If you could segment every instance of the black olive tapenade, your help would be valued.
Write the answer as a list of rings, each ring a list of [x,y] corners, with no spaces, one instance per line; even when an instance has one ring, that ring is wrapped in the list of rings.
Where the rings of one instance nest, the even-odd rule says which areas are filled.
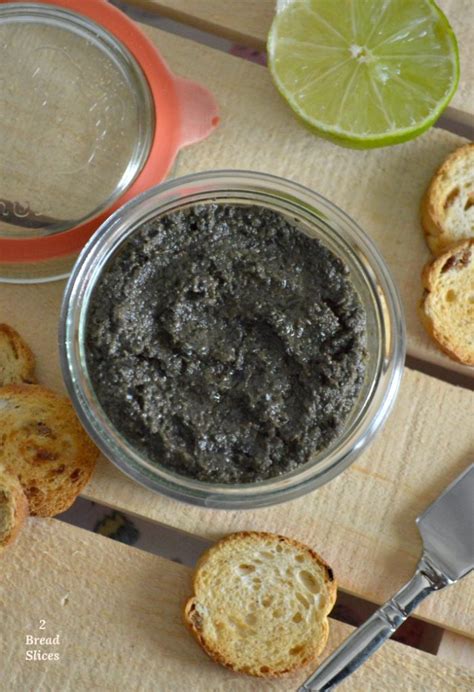
[[[159,216],[136,229],[105,268],[92,294],[87,326],[88,370],[99,401],[118,430],[153,462],[190,477],[216,483],[248,483],[280,475],[305,463],[313,453],[326,447],[338,436],[362,386],[365,370],[365,314],[346,265],[319,241],[302,234],[288,218],[265,207],[207,203]]]

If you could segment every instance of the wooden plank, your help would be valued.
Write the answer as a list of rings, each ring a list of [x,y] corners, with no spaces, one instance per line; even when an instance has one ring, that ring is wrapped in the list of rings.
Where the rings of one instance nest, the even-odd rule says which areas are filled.
[[[5,690],[79,690],[130,691],[157,690],[164,692],[186,689],[201,692],[232,690],[294,690],[306,676],[306,672],[282,681],[268,682],[237,675],[211,662],[186,631],[181,618],[182,605],[191,590],[189,569],[105,538],[52,520],[31,519],[16,545],[2,556],[2,579],[0,585],[0,601],[2,613],[2,680],[0,687]],[[389,642],[360,670],[341,686],[341,690],[415,689],[419,692],[470,690],[474,684],[473,672],[394,642]],[[327,653],[334,649],[353,629],[333,620]],[[25,660],[26,650],[59,653],[58,661]],[[58,645],[26,645],[27,636],[61,637]],[[39,629],[41,619],[46,629]]]
[[[266,39],[274,14],[275,0],[240,0],[236,2],[222,2],[222,0],[127,0],[128,4],[196,27],[202,30],[224,37],[241,44],[265,50]],[[474,25],[471,0],[438,0],[437,4],[446,14],[458,40],[461,65],[461,79],[457,92],[452,101],[451,106],[474,113],[474,98],[472,90],[474,75]]]
[[[89,499],[111,505],[168,525],[213,539],[233,530],[255,529],[275,531],[302,539],[319,550],[334,567],[339,583],[345,590],[373,602],[385,602],[411,576],[421,551],[421,543],[414,520],[467,465],[472,444],[472,415],[474,400],[472,392],[443,383],[407,369],[396,408],[381,434],[347,471],[315,492],[285,504],[252,511],[223,511],[184,506],[172,500],[159,496],[124,478],[112,465],[102,460],[84,495]],[[434,623],[469,635],[473,633],[474,611],[474,577],[425,601],[418,611],[420,616]]]
[[[437,349],[426,334],[418,319],[417,308],[422,292],[420,277],[421,268],[430,256],[418,221],[420,197],[433,171],[446,155],[465,140],[446,132],[434,130],[413,142],[383,150],[355,151],[341,148],[312,136],[291,114],[276,92],[264,68],[215,51],[187,40],[146,27],[147,32],[176,71],[206,84],[215,94],[221,106],[222,124],[208,140],[182,151],[174,170],[175,176],[213,168],[244,168],[275,173],[304,184],[323,194],[352,215],[375,241],[390,266],[404,302],[408,334],[408,350],[412,356],[464,374],[468,377],[474,376],[474,369],[455,363]],[[16,286],[2,285],[0,289],[0,320],[17,323],[18,328],[35,335],[31,345],[48,340],[45,356],[55,351],[58,311],[63,285]],[[38,329],[33,331],[29,328],[30,318]]]
[[[441,658],[454,664],[463,666],[474,670],[474,639],[468,638],[449,631],[445,631],[442,636],[440,644],[436,655]]]

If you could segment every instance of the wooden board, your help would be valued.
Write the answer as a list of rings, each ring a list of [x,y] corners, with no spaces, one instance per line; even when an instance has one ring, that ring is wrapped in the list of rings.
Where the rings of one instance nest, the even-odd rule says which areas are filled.
[[[437,349],[423,330],[418,317],[417,308],[422,292],[420,277],[421,268],[430,255],[423,238],[418,218],[420,197],[433,171],[447,154],[464,141],[460,137],[435,129],[413,142],[392,148],[361,152],[341,148],[312,136],[291,114],[276,92],[264,68],[215,51],[194,42],[146,27],[146,31],[176,72],[206,84],[216,95],[222,111],[222,124],[207,141],[183,150],[173,171],[175,176],[215,168],[245,168],[278,174],[304,184],[321,193],[351,214],[375,241],[390,266],[404,302],[407,322],[409,353],[415,357],[473,377],[474,369],[455,363]],[[35,335],[32,345],[49,339],[45,354],[51,359],[55,349],[59,306],[63,284],[14,287],[0,284],[0,321],[7,321]],[[30,330],[30,319],[38,329]]]
[[[472,393],[407,371],[400,400],[387,428],[357,466],[320,491],[288,505],[254,513],[234,514],[192,510],[154,495],[127,480],[106,462],[102,462],[87,495],[95,499],[192,532],[196,525],[203,533],[213,536],[245,525],[296,534],[333,555],[343,587],[372,600],[382,601],[401,585],[413,567],[419,550],[419,542],[413,522],[415,515],[467,462],[468,449],[472,439],[471,428]],[[209,141],[184,151],[178,163],[178,172],[242,162],[256,168],[265,156],[267,170],[271,170],[271,154],[277,141],[282,141],[280,151],[289,162],[295,154],[294,171],[310,182],[311,175],[317,176],[322,186],[334,177],[333,190],[336,195],[338,180],[347,198],[355,195],[360,211],[364,214],[364,195],[350,187],[353,178],[344,171],[350,164],[359,178],[363,178],[361,165],[351,152],[330,146],[331,159],[324,156],[326,143],[316,145],[322,147],[319,167],[304,150],[314,142],[288,117],[284,108],[280,113],[264,69],[224,55],[217,71],[215,64],[216,52],[188,41],[151,30],[151,35],[177,70],[202,79],[213,87],[223,105],[224,124]],[[0,286],[0,320],[14,325],[31,344],[38,356],[40,381],[57,388],[62,387],[57,356],[57,326],[62,284],[39,286]],[[408,167],[397,179],[404,199],[411,194],[408,179],[416,180],[416,168],[411,165],[414,157],[422,167],[426,158],[439,156],[439,148],[448,149],[457,138],[434,132],[412,144],[397,165]],[[424,605],[423,616],[465,632],[469,627],[468,610],[450,592]],[[414,254],[424,247],[418,229],[412,228],[406,239],[411,250],[399,249],[400,268],[412,265]],[[396,250],[400,241],[386,232],[384,208],[381,203],[374,212],[374,231]],[[374,164],[371,180],[384,180],[381,190],[397,194],[390,186],[394,171],[382,156],[378,175]],[[261,111],[254,127],[249,127],[244,114],[258,104]],[[279,124],[276,130],[261,126],[260,117]],[[366,186],[366,205],[379,204]],[[234,83],[241,83],[241,97],[228,88]],[[248,134],[245,145],[239,147],[238,131]],[[472,596],[464,583],[460,588],[467,603]],[[396,205],[391,205],[390,224],[396,224]],[[398,549],[407,550],[408,560],[398,560]],[[399,487],[399,479],[407,478],[408,490]],[[341,551],[351,556],[347,562],[341,559]],[[389,156],[405,149],[401,147],[389,151]],[[404,273],[400,285],[411,279]],[[274,169],[283,164],[279,160],[274,162]],[[347,510],[347,521],[339,508]],[[285,134],[285,122],[292,141]],[[399,215],[405,217],[403,204]]]
[[[52,520],[30,520],[17,545],[0,557],[1,666],[0,689],[11,690],[160,690],[293,690],[304,677],[270,684],[239,677],[215,665],[206,658],[182,627],[180,607],[190,589],[188,569]],[[467,463],[472,402],[467,392],[408,371],[397,412],[376,444],[351,469],[323,489],[291,504],[257,512],[229,513],[191,509],[148,492],[127,480],[103,459],[89,493],[98,500],[212,538],[240,527],[277,530],[298,536],[318,547],[334,565],[340,582],[359,595],[383,600],[409,576],[420,550],[413,519]],[[288,115],[268,81],[265,70],[219,54],[173,36],[152,32],[173,68],[209,84],[223,105],[224,125],[214,138],[179,157],[178,173],[220,165],[257,167],[291,176],[317,188],[335,175],[335,182],[328,185],[341,205],[355,199],[363,221],[374,217],[368,229],[378,239],[390,262],[411,261],[416,216],[411,187],[421,190],[420,168],[428,168],[461,140],[439,133],[429,133],[399,158],[362,157],[357,165],[352,152],[341,154],[305,134]],[[340,690],[472,690],[474,674],[462,667],[390,642]],[[56,342],[58,312],[63,283],[46,286],[24,287],[0,286],[0,321],[8,321],[21,330],[39,355],[38,374],[43,382],[61,389]],[[421,611],[424,617],[466,633],[472,631],[472,579],[433,597]],[[27,635],[61,636],[59,662],[25,661]],[[407,235],[394,210],[387,214],[381,202],[372,209],[374,198],[364,177],[364,165],[381,193],[400,193],[399,212],[411,230]],[[417,356],[455,367],[437,355],[413,329],[413,312],[410,324],[410,347]],[[328,653],[351,631],[349,627],[333,622]],[[397,274],[401,287],[409,281],[414,262]],[[350,189],[349,178],[361,180],[362,191]],[[418,239],[414,245],[417,267],[421,248]],[[399,177],[396,186],[388,184],[395,171]],[[44,619],[47,632],[37,629]],[[410,307],[409,292],[404,289],[404,297]],[[274,124],[264,128],[262,117]],[[388,225],[392,235],[383,232]]]
[[[103,459],[84,494],[89,499],[111,505],[174,527],[213,539],[231,531],[250,529],[269,530],[300,538],[314,547],[333,565],[339,584],[346,590],[373,602],[383,602],[397,591],[412,574],[421,551],[421,543],[414,520],[469,463],[472,444],[472,412],[474,408],[474,394],[466,390],[446,384],[406,369],[400,396],[394,412],[379,436],[349,469],[328,484],[308,495],[283,505],[251,511],[222,511],[189,507],[155,494],[128,480],[110,464]],[[425,619],[468,635],[473,634],[474,612],[474,575],[459,584],[425,601],[417,612]]]
[[[181,606],[191,591],[189,569],[116,542],[52,520],[31,519],[16,545],[1,555],[2,577],[0,584],[0,604],[2,615],[2,690],[62,690],[145,691],[174,692],[179,689],[201,692],[293,690],[305,679],[306,673],[279,682],[268,682],[237,675],[211,662],[186,631],[181,619]],[[394,642],[389,642],[360,670],[338,689],[352,692],[373,689],[457,692],[472,689],[474,678],[473,672]],[[327,653],[333,650],[353,629],[333,620]],[[60,645],[26,645],[26,635],[52,637],[59,635]],[[60,660],[45,662],[25,659],[27,650],[59,654]]]
[[[267,36],[274,14],[276,0],[242,0],[227,2],[220,0],[127,0],[128,4],[183,22],[242,44],[264,50]],[[451,106],[474,113],[474,97],[472,87],[474,76],[474,25],[472,21],[472,0],[437,0],[437,4],[445,12],[458,40],[461,65],[461,79],[457,92],[451,102]]]

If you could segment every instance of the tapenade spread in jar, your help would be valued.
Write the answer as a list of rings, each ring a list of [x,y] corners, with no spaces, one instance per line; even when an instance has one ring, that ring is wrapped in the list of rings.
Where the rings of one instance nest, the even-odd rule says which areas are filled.
[[[89,310],[87,329],[88,371],[99,401],[116,428],[152,462],[186,476],[213,483],[250,483],[284,474],[307,462],[312,454],[328,447],[339,435],[360,391],[365,371],[365,313],[344,262],[318,240],[307,236],[288,218],[268,208],[254,205],[205,203],[155,217],[133,232],[104,270],[94,290]]]

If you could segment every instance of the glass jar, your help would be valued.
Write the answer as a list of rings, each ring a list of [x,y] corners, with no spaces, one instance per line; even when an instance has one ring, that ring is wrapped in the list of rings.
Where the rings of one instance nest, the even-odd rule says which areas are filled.
[[[169,175],[181,148],[208,136],[219,122],[218,107],[212,95],[203,86],[172,74],[155,46],[132,20],[105,0],[36,0],[36,2],[0,2],[0,141],[2,146],[0,170],[0,283],[41,283],[67,277],[79,252],[95,230],[112,212],[141,192],[161,182]]]
[[[198,173],[164,183],[135,198],[113,214],[98,230],[83,250],[74,268],[65,292],[60,327],[60,346],[62,370],[71,399],[86,430],[104,454],[123,472],[146,487],[176,499],[205,507],[227,509],[261,507],[292,499],[317,488],[343,471],[364,450],[387,417],[394,403],[402,376],[405,353],[405,327],[400,299],[385,262],[372,242],[350,217],[322,196],[294,182],[262,173],[226,170]],[[329,447],[314,454],[307,463],[287,474],[254,483],[229,485],[199,481],[176,473],[149,460],[126,439],[110,420],[98,400],[88,373],[85,342],[89,302],[94,288],[111,258],[140,226],[154,217],[192,205],[206,202],[231,203],[265,206],[288,216],[304,233],[318,238],[349,267],[351,279],[365,308],[367,320],[367,358],[365,379],[355,404],[340,434]]]

